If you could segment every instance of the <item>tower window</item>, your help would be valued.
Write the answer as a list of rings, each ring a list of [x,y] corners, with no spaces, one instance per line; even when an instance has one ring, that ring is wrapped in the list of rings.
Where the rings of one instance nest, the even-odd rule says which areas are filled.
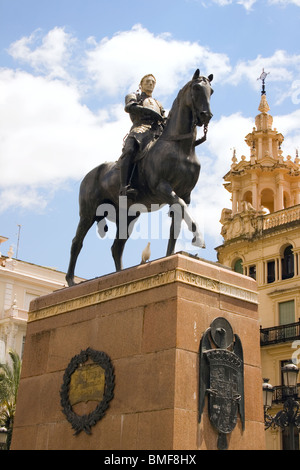
[[[239,259],[235,261],[234,266],[233,268],[235,272],[242,274],[243,274],[243,264],[242,259]]]
[[[288,279],[293,277],[294,275],[294,258],[293,249],[292,245],[290,245],[285,248],[281,262],[282,262],[282,279]]]
[[[249,267],[249,276],[255,280],[256,280],[256,265],[253,265]]]
[[[275,281],[275,261],[273,260],[274,261],[269,261],[267,264],[267,283],[271,283]]]
[[[261,205],[265,208],[271,213],[274,212],[274,194],[272,190],[270,189],[264,189],[261,194]]]

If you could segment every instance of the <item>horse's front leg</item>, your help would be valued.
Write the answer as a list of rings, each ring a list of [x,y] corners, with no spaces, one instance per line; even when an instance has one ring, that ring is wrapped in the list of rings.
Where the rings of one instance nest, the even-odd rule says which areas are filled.
[[[181,219],[180,221],[178,216],[177,218],[175,214],[170,208],[169,216],[171,217],[171,223],[169,240],[166,255],[169,256],[174,253],[176,244],[181,228]]]
[[[127,213],[126,216],[118,217],[116,222],[117,226],[116,235],[114,242],[111,248],[113,258],[115,263],[116,271],[119,271],[123,269],[123,265],[122,258],[125,245],[132,232],[135,223],[138,218],[139,214],[132,216],[127,216]]]
[[[184,200],[177,196],[177,195],[168,182],[162,180],[157,187],[157,190],[165,200],[170,206],[170,210],[174,215],[174,217],[171,226],[171,230],[175,233],[177,238],[179,234],[179,229],[182,219],[186,222],[188,228],[193,234],[193,238],[192,243],[193,245],[201,248],[205,248],[205,244],[203,236],[197,224],[191,216],[188,210],[187,205]],[[172,246],[174,251],[176,241],[175,236],[171,237],[172,233],[170,237],[167,254],[168,254]]]

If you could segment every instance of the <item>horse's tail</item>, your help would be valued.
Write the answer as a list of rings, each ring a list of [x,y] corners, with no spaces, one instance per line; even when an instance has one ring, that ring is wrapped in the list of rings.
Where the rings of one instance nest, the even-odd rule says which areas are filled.
[[[103,163],[89,172],[83,179],[80,186],[79,197],[79,207],[80,217],[88,217],[91,222],[97,222],[98,226],[98,232],[101,238],[104,237],[108,229],[106,218],[110,213],[110,209],[112,205],[112,199],[114,195],[113,192],[119,193],[119,177],[116,163]],[[112,187],[115,188],[112,192]]]

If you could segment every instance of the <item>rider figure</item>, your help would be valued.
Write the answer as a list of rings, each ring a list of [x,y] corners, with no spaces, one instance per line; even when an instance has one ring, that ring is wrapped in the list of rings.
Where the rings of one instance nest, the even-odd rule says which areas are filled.
[[[137,191],[131,187],[131,178],[129,177],[133,167],[134,161],[138,151],[143,150],[148,143],[158,137],[162,131],[162,124],[164,120],[165,111],[160,103],[151,96],[156,83],[156,79],[152,74],[148,74],[141,79],[139,90],[135,93],[128,94],[125,98],[125,111],[129,113],[131,120],[133,124],[125,141],[120,159],[120,195],[127,196],[136,195]]]

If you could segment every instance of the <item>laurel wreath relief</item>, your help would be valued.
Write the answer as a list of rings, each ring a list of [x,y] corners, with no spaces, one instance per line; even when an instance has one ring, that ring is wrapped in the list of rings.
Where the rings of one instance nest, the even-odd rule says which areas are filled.
[[[75,432],[74,434],[77,435],[84,430],[87,434],[91,434],[91,427],[95,425],[98,421],[102,419],[108,407],[110,402],[114,396],[114,370],[110,358],[106,353],[88,348],[72,358],[68,366],[65,371],[63,378],[63,383],[60,391],[62,410]],[[91,360],[105,370],[105,386],[102,400],[98,404],[94,411],[85,415],[79,415],[74,412],[69,397],[71,377],[75,370],[89,360]]]

